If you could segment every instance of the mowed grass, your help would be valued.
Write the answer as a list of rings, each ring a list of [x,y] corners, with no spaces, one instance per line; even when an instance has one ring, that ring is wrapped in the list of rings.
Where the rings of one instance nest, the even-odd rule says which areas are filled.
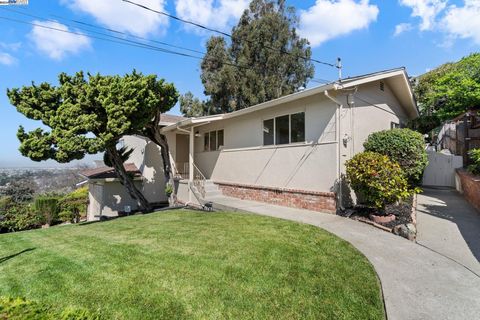
[[[316,227],[260,216],[230,213],[207,213],[184,210],[175,210],[141,216],[134,216],[101,223],[54,227],[47,229],[0,235],[0,296],[23,297],[59,307],[78,307],[100,312],[105,319],[384,319],[384,313],[379,284],[374,271],[367,259],[346,242]]]

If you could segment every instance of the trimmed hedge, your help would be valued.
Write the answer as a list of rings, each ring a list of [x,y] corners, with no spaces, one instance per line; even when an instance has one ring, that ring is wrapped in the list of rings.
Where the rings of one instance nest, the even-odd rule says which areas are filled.
[[[390,160],[387,156],[372,152],[364,152],[356,155],[350,160],[346,162],[347,177],[360,202],[369,206],[380,208],[384,208],[387,204],[391,204],[406,198],[412,194],[408,187],[408,183],[402,170],[398,164]]]
[[[45,220],[46,224],[51,225],[58,220],[59,204],[59,196],[40,196],[35,199],[34,207],[36,211],[40,214],[42,214]]]
[[[82,187],[64,196],[59,202],[60,211],[59,215],[59,219],[64,222],[68,222],[75,223],[79,222],[81,217],[85,217],[87,213],[88,199],[88,187]]]
[[[16,203],[12,201],[9,202],[9,198],[5,198],[2,207],[0,213],[0,233],[20,231],[38,228],[42,225],[44,221],[44,217],[40,214],[33,210],[30,205],[22,203]]]
[[[21,320],[25,319],[34,320],[99,320],[100,316],[83,309],[73,308],[68,308],[61,310],[32,301],[27,300],[23,298],[10,298],[0,297],[0,319],[4,319]]]
[[[410,129],[391,129],[370,134],[367,140],[364,144],[365,151],[375,152],[387,156],[392,160],[398,163],[403,170],[410,185],[415,186],[421,182],[425,168],[428,163],[428,157],[425,148],[425,144],[423,135]]]

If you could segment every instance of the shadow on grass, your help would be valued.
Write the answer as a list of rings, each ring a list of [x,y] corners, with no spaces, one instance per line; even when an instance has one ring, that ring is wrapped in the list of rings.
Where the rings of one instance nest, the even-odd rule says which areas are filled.
[[[15,257],[27,252],[35,250],[37,248],[27,248],[29,249],[25,249],[19,252],[8,256],[2,257],[0,259],[0,264],[5,262]]]

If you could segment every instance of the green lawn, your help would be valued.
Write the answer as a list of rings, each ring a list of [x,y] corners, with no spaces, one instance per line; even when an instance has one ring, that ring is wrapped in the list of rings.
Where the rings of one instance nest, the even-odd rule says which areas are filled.
[[[384,314],[379,284],[374,271],[367,259],[346,242],[318,228],[267,217],[229,213],[206,213],[183,210],[177,210],[119,219],[107,222],[78,225],[53,227],[48,229],[0,235],[0,296],[21,297],[60,307],[77,307],[99,312],[108,319],[384,319]]]

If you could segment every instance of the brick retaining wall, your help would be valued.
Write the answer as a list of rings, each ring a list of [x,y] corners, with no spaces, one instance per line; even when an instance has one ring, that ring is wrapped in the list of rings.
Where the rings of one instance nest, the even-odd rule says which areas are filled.
[[[461,191],[468,202],[472,204],[476,209],[480,211],[480,177],[472,174],[463,169],[461,170],[457,170],[457,175],[459,178],[461,185]]]
[[[248,200],[264,202],[276,205],[305,209],[322,212],[335,213],[336,211],[336,202],[335,193],[331,192],[321,192],[290,189],[238,184],[223,182],[215,182],[224,195],[227,196]]]

